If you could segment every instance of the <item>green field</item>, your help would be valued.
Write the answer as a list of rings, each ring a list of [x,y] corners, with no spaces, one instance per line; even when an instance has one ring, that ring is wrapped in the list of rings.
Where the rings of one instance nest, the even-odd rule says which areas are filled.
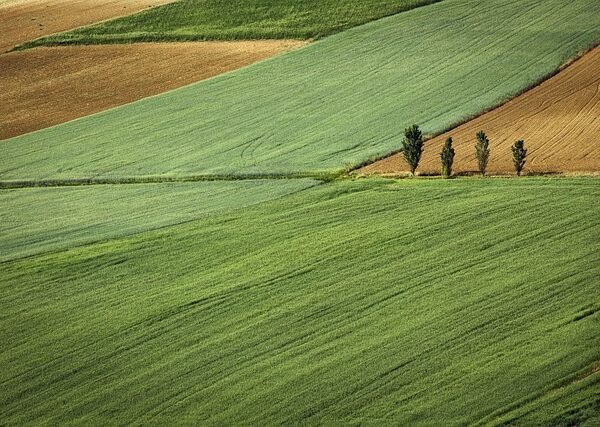
[[[195,174],[283,174],[341,170],[398,149],[404,126],[419,123],[427,133],[436,133],[511,96],[554,70],[567,59],[600,40],[600,3],[595,0],[537,0],[527,1],[499,0],[491,2],[471,0],[445,0],[345,31],[281,56],[181,89],[41,131],[0,142],[0,180],[21,179],[112,177],[116,178],[166,174],[176,176]]]
[[[179,1],[129,16],[59,34],[49,36],[27,43],[23,47],[46,45],[123,43],[140,42],[218,40],[259,39],[306,39],[324,36],[386,16],[394,14],[420,6],[433,3],[441,0],[297,0],[291,2],[287,0],[179,0]]]
[[[37,423],[114,424],[339,424],[450,425],[476,423],[595,425],[600,421],[599,371],[600,351],[600,204],[600,179],[526,179],[386,180],[338,181],[251,206],[219,212],[187,223],[1,263],[0,274],[0,423],[10,425]],[[42,213],[55,210],[51,197],[31,197],[30,209]],[[104,200],[104,186],[85,187],[86,201]],[[188,208],[190,194],[170,199],[172,211]],[[68,191],[60,189],[21,189],[14,192]],[[189,183],[199,189],[212,183]],[[36,217],[27,220],[36,228]]]
[[[427,134],[434,134],[499,103],[539,81],[569,59],[600,41],[600,3],[596,0],[368,0],[242,0],[183,0],[146,12],[38,40],[33,44],[61,44],[287,37],[318,37],[345,30],[296,50],[196,84],[0,143],[0,425],[497,425],[600,426],[600,179],[589,177],[354,179],[342,173],[360,164],[398,149],[405,127],[417,122]],[[433,3],[358,26],[367,21],[428,3]]]
[[[316,181],[299,179],[279,181],[225,181],[207,182],[201,184],[183,183],[114,185],[82,186],[47,188],[36,188],[0,191],[0,261],[68,248],[77,245],[119,237],[187,222],[191,220],[251,205],[303,190],[317,183]]]

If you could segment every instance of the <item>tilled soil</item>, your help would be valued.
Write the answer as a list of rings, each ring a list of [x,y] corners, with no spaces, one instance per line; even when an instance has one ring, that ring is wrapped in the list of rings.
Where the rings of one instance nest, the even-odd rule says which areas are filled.
[[[109,19],[134,13],[155,6],[172,2],[172,0],[38,0],[0,0],[0,54],[24,42],[50,34],[63,31]]]
[[[265,40],[260,41],[179,43],[147,43],[127,45],[73,46],[65,47],[37,48],[0,55],[0,123],[0,140],[37,130],[186,85],[257,61],[304,44],[298,41]]]

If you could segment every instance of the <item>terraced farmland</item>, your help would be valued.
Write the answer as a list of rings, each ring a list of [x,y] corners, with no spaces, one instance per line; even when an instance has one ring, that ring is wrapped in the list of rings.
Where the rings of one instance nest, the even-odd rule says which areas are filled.
[[[500,424],[593,425],[599,420],[600,302],[597,297],[600,273],[600,181],[593,179],[554,179],[528,178],[517,180],[368,180],[335,182],[276,200],[162,229],[3,263],[0,272],[0,338],[4,344],[0,357],[0,418],[5,424],[45,423],[248,424],[413,424],[460,425],[478,423]],[[53,203],[48,197],[32,202],[40,213]],[[172,211],[189,204],[185,197],[173,198]],[[107,191],[98,185],[77,191]]]
[[[447,137],[452,135],[456,152],[454,171],[459,172],[470,172],[478,170],[473,148],[476,141],[475,134],[483,129],[490,138],[491,155],[489,169],[493,173],[514,172],[510,148],[516,139],[524,139],[529,152],[525,171],[534,173],[563,172],[600,172],[600,59],[600,47],[597,47],[582,58],[539,86],[510,101],[498,108],[428,141],[419,168],[420,172],[429,173],[439,172],[440,165],[439,154]],[[408,170],[402,156],[398,154],[386,158],[360,169],[359,173],[397,174]]]
[[[296,0],[292,2],[288,0],[246,0],[233,2],[226,0],[179,0],[157,9],[63,33],[50,36],[27,43],[24,47],[75,44],[103,44],[142,42],[225,40],[286,39],[306,39],[328,35],[386,16],[395,14],[420,6],[434,3],[441,0]]]
[[[397,149],[403,126],[419,122],[428,133],[438,132],[457,122],[497,103],[549,73],[579,51],[597,42],[600,37],[600,5],[594,0],[517,2],[507,0],[484,2],[469,0],[449,0],[410,11],[337,34],[303,48],[225,75],[162,95],[52,128],[1,142],[0,179],[71,178],[98,176],[130,176],[207,173],[289,173],[343,169]]]

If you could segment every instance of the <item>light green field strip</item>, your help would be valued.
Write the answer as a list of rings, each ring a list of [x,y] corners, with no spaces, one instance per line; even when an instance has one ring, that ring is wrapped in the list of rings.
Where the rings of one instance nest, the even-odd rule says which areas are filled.
[[[518,180],[482,179],[384,181],[380,180],[339,181],[273,201],[169,228],[64,251],[3,263],[0,273],[0,419],[7,424],[130,424],[159,425],[184,423],[210,425],[330,424],[461,425],[483,421],[493,423],[521,417],[552,425],[598,417],[597,373],[580,382],[572,381],[600,360],[600,237],[600,180],[523,178]],[[560,391],[577,391],[576,400]],[[554,398],[561,406],[548,407]]]
[[[24,47],[73,44],[92,44],[207,40],[306,39],[327,35],[386,16],[441,0],[293,0],[240,0],[233,2],[229,0],[180,0],[175,2],[136,14],[63,33],[48,36],[25,44]]]
[[[200,173],[288,173],[342,169],[398,149],[404,126],[419,122],[428,133],[441,131],[456,122],[494,105],[551,72],[567,59],[600,40],[600,3],[595,0],[498,0],[494,1],[446,0],[346,31],[292,52],[185,88],[45,130],[0,142],[0,179],[83,178],[103,176],[184,175]]]
[[[316,184],[316,180],[301,179],[297,180],[261,181],[217,181],[213,182],[82,186],[74,187],[38,188],[0,191],[0,261],[56,250],[178,224],[209,215],[233,210],[303,190]]]

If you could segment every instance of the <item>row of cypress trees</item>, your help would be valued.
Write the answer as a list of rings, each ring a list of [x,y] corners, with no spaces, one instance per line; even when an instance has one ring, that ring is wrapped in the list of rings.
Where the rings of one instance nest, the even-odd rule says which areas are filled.
[[[414,175],[422,154],[424,147],[423,135],[417,124],[405,129],[404,133],[405,137],[402,143],[401,152],[410,169],[412,175]],[[490,155],[489,140],[484,131],[479,131],[476,135],[477,141],[475,148],[475,153],[478,164],[478,168],[480,173],[485,176]],[[441,162],[441,175],[446,178],[452,176],[452,168],[455,152],[452,146],[452,138],[448,137],[440,154]],[[517,176],[520,176],[526,161],[527,150],[525,149],[523,140],[517,140],[512,147],[513,162]]]

